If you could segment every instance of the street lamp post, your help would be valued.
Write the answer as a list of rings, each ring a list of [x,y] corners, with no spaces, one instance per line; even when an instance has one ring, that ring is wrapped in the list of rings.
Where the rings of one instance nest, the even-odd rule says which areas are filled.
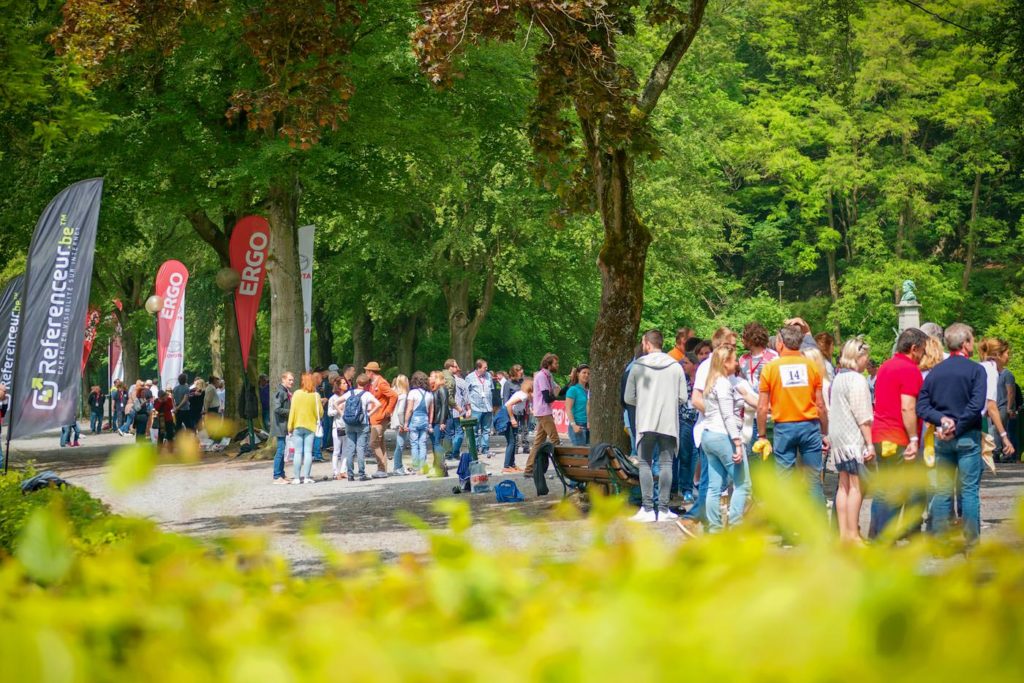
[[[778,280],[777,285],[778,283],[778,293],[779,305],[781,306],[783,302],[783,290],[784,280]]]

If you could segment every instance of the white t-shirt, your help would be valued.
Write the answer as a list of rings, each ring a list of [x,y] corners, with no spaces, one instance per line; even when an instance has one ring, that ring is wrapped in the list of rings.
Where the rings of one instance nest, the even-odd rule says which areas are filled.
[[[429,392],[417,388],[410,391],[407,397],[406,407],[402,414],[401,418],[404,424],[406,423],[405,410],[408,410],[408,406],[412,407],[413,415],[421,402],[425,402],[425,409],[430,416],[430,409],[433,404],[433,394]],[[410,421],[412,419],[410,415]]]
[[[526,406],[531,398],[523,391],[520,390],[513,393],[505,404],[505,407],[512,403],[512,410],[521,403]],[[522,418],[522,415],[518,416]]]
[[[695,373],[694,380],[694,385],[691,391],[691,406],[693,393],[699,389],[703,393],[710,371],[710,356],[700,363]],[[704,429],[704,415],[703,411],[698,411],[698,419],[694,426],[693,432],[695,445],[699,448],[701,444],[702,436]]]
[[[994,360],[985,360],[979,364],[985,369],[987,382],[986,387],[986,404],[982,409],[981,414],[984,418],[987,414],[987,401],[991,401],[996,402],[998,395],[998,371]]]

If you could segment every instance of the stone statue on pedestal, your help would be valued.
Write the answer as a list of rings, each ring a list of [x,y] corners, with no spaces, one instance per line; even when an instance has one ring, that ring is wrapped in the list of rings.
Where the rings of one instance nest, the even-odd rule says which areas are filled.
[[[916,288],[913,281],[908,279],[903,282],[902,287],[902,295],[900,300],[896,305],[898,313],[898,323],[900,332],[910,328],[918,328],[920,325],[920,313],[921,305],[916,294]]]
[[[903,282],[902,287],[902,295],[900,303],[917,303],[918,301],[916,294],[916,288],[914,282],[908,279]]]

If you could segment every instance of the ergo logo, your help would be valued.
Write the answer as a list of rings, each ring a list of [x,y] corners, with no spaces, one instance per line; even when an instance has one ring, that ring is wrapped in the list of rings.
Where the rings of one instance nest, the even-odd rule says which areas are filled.
[[[249,241],[249,247],[245,255],[245,261],[246,265],[243,269],[241,275],[241,282],[238,288],[238,293],[245,296],[256,296],[260,278],[266,257],[265,253],[268,245],[268,237],[264,232],[252,232]]]

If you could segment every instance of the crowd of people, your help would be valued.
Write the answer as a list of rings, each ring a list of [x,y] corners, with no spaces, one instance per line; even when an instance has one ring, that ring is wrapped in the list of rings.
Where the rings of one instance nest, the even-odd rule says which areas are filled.
[[[782,474],[802,472],[810,498],[824,509],[830,505],[842,540],[863,543],[860,520],[864,497],[872,498],[867,538],[875,538],[897,518],[910,533],[923,528],[941,532],[959,517],[969,541],[980,535],[980,481],[985,465],[1014,456],[1019,391],[1009,367],[1010,348],[1006,341],[991,337],[976,344],[971,327],[956,322],[944,330],[934,322],[900,332],[890,357],[879,366],[870,359],[870,347],[859,337],[846,340],[837,351],[830,333],[813,334],[804,320],[794,317],[773,335],[757,321],[746,324],[740,334],[722,326],[706,341],[683,327],[667,353],[661,331],[647,330],[620,380],[623,415],[639,477],[639,509],[631,519],[638,522],[674,521],[685,534],[714,533],[742,522],[755,493],[752,471],[770,458]],[[379,364],[332,366],[298,376],[286,371],[275,388],[261,375],[258,390],[264,427],[277,440],[272,479],[281,484],[312,484],[311,467],[330,453],[333,479],[352,481],[408,475],[447,476],[446,460],[459,459],[465,443],[475,443],[476,456],[491,457],[490,434],[504,436],[503,474],[531,476],[540,446],[561,441],[555,418],[555,401],[563,400],[569,441],[583,447],[590,443],[590,368],[584,363],[571,368],[567,386],[558,386],[559,356],[549,352],[529,377],[520,364],[493,373],[483,358],[466,372],[451,358],[438,370],[385,379]],[[180,430],[200,431],[209,415],[223,415],[224,381],[215,377],[190,381],[183,373],[175,386],[160,390],[153,381],[116,382],[109,395],[93,385],[88,398],[92,434],[104,430],[103,412],[109,401],[112,431],[168,444]],[[929,486],[900,496],[873,486],[881,474],[901,472],[900,468],[920,468]],[[78,424],[62,429],[61,447],[79,445]],[[385,431],[394,433],[394,448],[386,447]],[[0,385],[0,413],[6,406],[6,393]],[[518,453],[528,454],[522,469],[517,463]],[[293,460],[292,477],[285,474],[287,460]]]
[[[407,475],[446,476],[445,460],[458,460],[467,441],[464,424],[472,428],[477,457],[491,457],[490,434],[502,434],[505,444],[502,473],[531,475],[538,448],[547,441],[557,443],[559,438],[552,407],[556,400],[565,400],[571,441],[581,445],[589,444],[589,367],[583,364],[572,369],[568,385],[561,389],[553,379],[559,368],[557,355],[547,354],[533,377],[527,377],[521,365],[492,373],[485,359],[477,359],[472,370],[465,373],[454,358],[447,360],[439,370],[396,376],[391,382],[384,378],[379,363],[370,361],[359,373],[353,364],[300,374],[297,385],[294,372],[284,372],[273,391],[267,377],[261,377],[259,390],[264,420],[277,442],[273,470],[275,483],[312,484],[311,463],[325,460],[324,453],[331,453],[332,473],[335,480],[357,481]],[[394,430],[395,446],[389,453],[385,445],[385,430]],[[518,451],[529,455],[522,469],[516,463]],[[532,423],[535,435],[532,448],[528,448],[527,437]],[[289,458],[293,459],[293,476],[289,477],[284,470]],[[368,475],[366,463],[369,458],[376,469]],[[407,444],[410,451],[408,465],[404,457]]]
[[[813,336],[803,319],[791,319],[773,336],[757,322],[747,324],[740,335],[725,327],[716,330],[708,345],[682,328],[670,353],[662,353],[662,335],[657,329],[646,332],[637,355],[622,377],[625,418],[639,457],[641,506],[632,519],[639,522],[673,521],[690,536],[704,526],[714,534],[730,524],[740,524],[754,494],[751,465],[771,459],[784,475],[802,471],[810,497],[825,510],[830,502],[842,540],[863,543],[860,520],[865,493],[872,494],[868,538],[875,538],[902,514],[901,533],[946,530],[955,513],[969,542],[980,535],[980,482],[984,466],[1015,456],[1017,446],[1010,434],[1019,401],[1016,379],[1007,367],[1011,351],[1006,341],[992,337],[976,344],[971,327],[956,322],[944,330],[934,322],[900,332],[890,359],[872,368],[869,346],[859,337],[846,340],[835,359],[834,339],[827,332]],[[898,494],[886,489],[871,490],[882,472],[898,472],[900,468],[918,468],[929,485]],[[823,484],[827,475],[835,478],[835,492],[827,503]],[[684,505],[672,510],[672,495],[681,494]],[[746,352],[737,355],[740,341]]]
[[[139,379],[129,384],[116,380],[108,395],[97,385],[92,386],[87,398],[90,420],[89,433],[98,434],[108,430],[124,437],[134,436],[137,441],[150,441],[169,447],[178,432],[184,430],[196,432],[204,428],[207,416],[223,417],[225,401],[225,386],[223,380],[212,375],[208,382],[197,376],[190,382],[184,373],[177,378],[177,384],[161,390],[157,381]],[[76,421],[62,428],[60,447],[76,447],[80,445],[80,430]],[[104,410],[109,412],[109,422],[104,422]]]

